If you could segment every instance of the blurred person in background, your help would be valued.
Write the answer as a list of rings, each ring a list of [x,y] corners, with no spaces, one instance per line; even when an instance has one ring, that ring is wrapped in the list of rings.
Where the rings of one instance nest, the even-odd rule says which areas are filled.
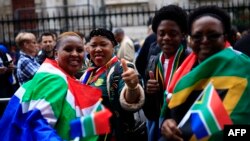
[[[236,50],[240,51],[249,56],[250,58],[250,34],[249,30],[244,30],[249,32],[244,33],[244,34],[241,39],[237,40],[233,48]]]
[[[20,50],[20,56],[18,60],[17,67],[17,76],[19,84],[21,85],[31,79],[40,66],[40,65],[36,60],[36,58],[35,58],[39,50],[38,44],[37,44],[35,35],[33,33],[25,32],[20,32],[16,37],[15,39],[16,43]]]
[[[122,28],[119,28],[115,29],[113,33],[117,42],[118,42],[118,44],[115,48],[115,50],[118,50],[116,55],[119,59],[123,59],[122,58],[130,62],[134,63],[135,59],[135,49],[134,44],[130,37],[126,36],[124,30]]]
[[[39,38],[38,41],[40,49],[36,57],[38,63],[41,64],[42,64],[45,59],[47,58],[54,59],[54,48],[56,40],[53,33],[48,32],[44,32]]]
[[[13,95],[17,88],[18,87],[15,75],[14,74],[16,68],[11,57],[8,52],[8,50],[6,46],[2,44],[0,44],[0,98],[10,98]],[[6,99],[5,101],[1,101],[0,104],[0,116],[1,116],[8,102],[8,100]]]
[[[241,37],[241,35],[239,31],[238,30],[237,26],[233,25],[231,28],[231,29],[228,35],[227,36],[228,41],[231,45],[233,48],[235,44]]]
[[[156,38],[156,34],[153,32],[152,27],[152,17],[150,17],[148,21],[148,27],[147,36],[143,42],[143,44],[137,57],[135,61],[136,68],[141,77],[142,77],[143,81],[145,81],[145,71],[149,62],[150,59],[149,59],[151,55],[156,55],[160,52],[156,51],[157,53],[155,54],[148,50],[154,50],[152,49],[160,50],[159,46],[158,48],[157,46]]]

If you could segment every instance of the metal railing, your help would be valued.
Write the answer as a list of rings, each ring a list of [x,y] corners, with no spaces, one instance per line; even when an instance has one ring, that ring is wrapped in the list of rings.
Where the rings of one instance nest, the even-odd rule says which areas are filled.
[[[147,7],[142,7],[138,6],[137,8],[115,9],[109,8],[105,8],[105,12],[100,13],[96,13],[93,6],[92,10],[76,7],[72,7],[67,10],[67,14],[58,7],[54,7],[53,10],[47,9],[35,10],[35,13],[29,12],[24,12],[23,16],[20,10],[13,15],[8,16],[0,17],[0,41],[8,45],[14,45],[14,39],[17,33],[21,31],[29,31],[34,33],[38,36],[45,31],[54,31],[58,33],[65,31],[78,31],[88,35],[91,30],[97,27],[104,27],[112,30],[113,27],[127,27],[142,26],[146,26],[148,19],[154,15],[155,11],[160,8],[155,8],[155,10],[151,10]],[[241,30],[246,27],[249,27],[250,23],[250,1],[242,3],[237,3],[217,4],[222,8],[226,10],[230,15],[232,19],[232,23],[235,25]],[[188,5],[187,7],[182,7],[189,13],[195,8],[200,6],[201,4],[197,3],[197,4]],[[213,4],[217,3],[203,3],[203,5]]]
[[[11,98],[0,98],[0,103],[8,103]]]

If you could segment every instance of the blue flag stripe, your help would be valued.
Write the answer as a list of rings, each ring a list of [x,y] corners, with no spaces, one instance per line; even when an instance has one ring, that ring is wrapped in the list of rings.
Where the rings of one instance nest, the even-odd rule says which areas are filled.
[[[82,125],[80,119],[76,120],[72,120],[70,124],[71,128],[70,137],[73,139],[77,137],[82,137],[82,126],[81,128]]]
[[[191,127],[193,131],[196,136],[197,139],[202,139],[204,137],[209,135],[209,129],[208,131],[207,127],[202,118],[202,115],[198,112],[192,112],[191,115],[191,121],[195,121],[196,122],[191,122]]]

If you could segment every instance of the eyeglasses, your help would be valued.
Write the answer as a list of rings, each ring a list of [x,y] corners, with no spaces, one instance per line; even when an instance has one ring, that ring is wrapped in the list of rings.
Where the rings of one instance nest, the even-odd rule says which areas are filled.
[[[206,35],[198,34],[191,35],[192,40],[195,42],[201,42],[204,38],[205,36],[207,40],[210,41],[215,41],[219,39],[223,34],[221,33],[213,33],[211,34]]]

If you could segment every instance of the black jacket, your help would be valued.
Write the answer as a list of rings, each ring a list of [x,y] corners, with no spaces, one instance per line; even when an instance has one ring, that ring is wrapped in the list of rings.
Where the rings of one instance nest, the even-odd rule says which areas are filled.
[[[146,98],[145,99],[145,103],[143,107],[144,113],[146,117],[150,120],[158,120],[160,116],[161,108],[163,104],[163,97],[164,89],[163,89],[165,84],[161,84],[163,83],[160,81],[158,81],[160,86],[160,89],[158,94],[148,95],[146,92],[146,84],[149,79],[149,77],[148,73],[150,70],[154,72],[156,71],[156,67],[158,63],[159,59],[159,52],[157,56],[151,56],[149,61],[148,66],[146,70],[146,74],[145,89],[145,94]],[[181,55],[180,62],[178,68],[181,64],[190,53],[190,49],[189,51],[185,46],[185,50]]]

